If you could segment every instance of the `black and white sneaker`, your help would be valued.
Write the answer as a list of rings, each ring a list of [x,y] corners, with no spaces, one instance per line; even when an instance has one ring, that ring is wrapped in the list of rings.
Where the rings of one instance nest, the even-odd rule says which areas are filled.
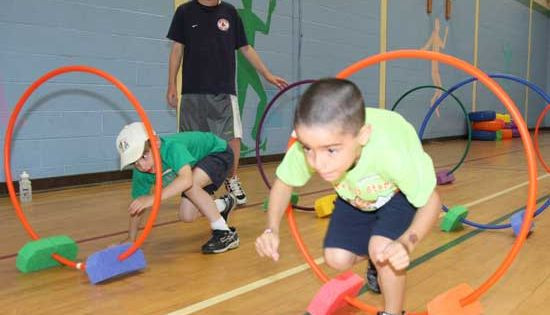
[[[225,187],[227,191],[235,197],[238,205],[242,205],[246,204],[247,200],[245,192],[237,176],[232,176],[234,177],[227,178],[224,182]]]
[[[239,237],[234,227],[230,227],[230,230],[212,230],[212,237],[203,245],[201,249],[203,254],[213,254],[222,253],[229,250],[237,248],[240,244]]]
[[[381,292],[378,280],[378,274],[376,269],[373,264],[369,259],[367,264],[368,264],[366,275],[367,285],[369,289],[373,292],[377,294],[380,294]]]
[[[230,212],[236,207],[237,203],[236,198],[231,194],[227,194],[218,199],[223,201],[225,205],[224,209],[220,214],[226,222],[228,221],[228,217]]]

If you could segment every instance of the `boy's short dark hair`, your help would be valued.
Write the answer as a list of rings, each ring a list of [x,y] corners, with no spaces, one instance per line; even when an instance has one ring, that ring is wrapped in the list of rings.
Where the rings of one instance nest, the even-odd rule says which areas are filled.
[[[313,126],[314,125],[330,125],[338,124],[344,132],[348,132],[356,135],[365,123],[365,106],[361,92],[357,86],[349,80],[333,78],[325,78],[314,82],[305,92],[301,98],[295,111],[294,122],[295,129],[299,125]]]

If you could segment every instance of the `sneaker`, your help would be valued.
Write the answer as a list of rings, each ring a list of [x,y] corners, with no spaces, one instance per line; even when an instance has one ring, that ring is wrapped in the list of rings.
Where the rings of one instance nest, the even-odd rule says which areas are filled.
[[[246,204],[247,200],[246,195],[243,189],[238,177],[237,176],[233,176],[233,177],[226,179],[224,182],[225,187],[227,191],[235,197],[238,205],[242,205]]]
[[[230,227],[230,230],[212,230],[212,237],[203,245],[201,249],[203,254],[211,254],[222,253],[228,250],[234,249],[238,247],[240,243],[238,235],[234,227]]]
[[[229,214],[236,206],[237,202],[235,197],[231,194],[227,194],[219,198],[225,203],[225,207],[224,209],[220,214],[224,219],[227,223]]]
[[[373,265],[369,259],[366,275],[367,284],[369,289],[373,292],[377,294],[381,293],[380,287],[378,281],[378,274],[376,269]]]

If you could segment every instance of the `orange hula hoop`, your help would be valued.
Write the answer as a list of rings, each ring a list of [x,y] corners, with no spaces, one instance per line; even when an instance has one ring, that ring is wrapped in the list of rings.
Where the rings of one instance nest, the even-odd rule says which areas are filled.
[[[93,74],[103,78],[119,89],[127,98],[135,108],[144,124],[148,135],[152,143],[151,147],[153,154],[156,178],[154,192],[154,200],[151,212],[143,232],[137,240],[124,252],[120,254],[119,259],[121,261],[133,254],[144,242],[151,230],[158,213],[161,199],[162,179],[160,156],[151,124],[143,108],[136,97],[133,94],[124,84],[113,76],[99,69],[93,67],[81,65],[73,65],[57,68],[47,73],[41,77],[28,87],[20,98],[12,112],[5,134],[4,155],[4,168],[7,186],[11,202],[14,207],[17,216],[23,225],[24,228],[33,240],[38,240],[40,238],[28,221],[17,198],[13,183],[11,171],[11,145],[12,137],[17,118],[23,106],[33,92],[44,83],[55,76],[70,72],[83,72]],[[85,263],[77,263],[57,254],[53,253],[53,258],[64,265],[81,270],[85,270]]]
[[[523,142],[527,160],[529,184],[525,218],[520,231],[512,247],[496,271],[483,283],[469,295],[460,300],[461,305],[465,306],[477,300],[493,285],[498,281],[510,266],[525,242],[536,206],[537,178],[537,167],[534,147],[527,126],[513,101],[499,85],[482,71],[465,61],[449,55],[429,51],[415,50],[396,50],[375,55],[361,60],[349,66],[337,74],[337,78],[346,78],[367,67],[382,62],[398,59],[421,59],[438,61],[459,69],[470,75],[475,77],[491,91],[492,91],[508,110],[516,123]],[[322,282],[327,282],[329,278],[314,261],[303,241],[297,227],[294,217],[292,208],[289,204],[286,213],[291,232],[300,251],[311,268]],[[353,297],[348,296],[344,299],[350,304],[368,313],[375,314],[378,310],[374,306],[366,304]],[[411,315],[427,315],[427,310],[416,313],[407,313]]]
[[[534,135],[534,144],[536,152],[536,154],[540,162],[547,172],[550,173],[550,168],[544,160],[544,159],[540,151],[538,138],[540,126],[546,115],[546,114],[550,109],[550,104],[548,104],[541,113],[538,118],[536,124]]]

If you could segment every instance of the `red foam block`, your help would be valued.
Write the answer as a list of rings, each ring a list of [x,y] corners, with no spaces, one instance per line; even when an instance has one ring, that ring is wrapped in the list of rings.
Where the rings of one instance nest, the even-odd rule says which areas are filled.
[[[307,310],[312,315],[324,315],[331,314],[342,307],[346,304],[345,299],[346,296],[355,297],[363,285],[364,281],[362,277],[359,276],[351,271],[348,271],[332,279],[323,285],[309,304]]]

